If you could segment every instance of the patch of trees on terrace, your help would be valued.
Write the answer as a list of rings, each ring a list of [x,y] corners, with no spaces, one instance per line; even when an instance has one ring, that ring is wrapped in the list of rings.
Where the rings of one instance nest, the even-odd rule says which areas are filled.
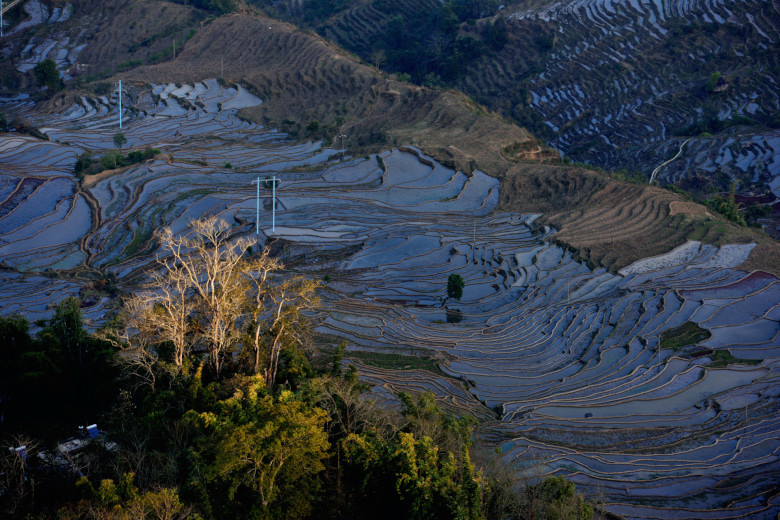
[[[165,229],[157,235],[162,250],[148,284],[125,297],[122,311],[94,334],[85,330],[78,298],[63,299],[50,320],[38,322],[35,336],[24,317],[0,317],[0,404],[4,418],[0,425],[0,515],[5,518],[112,519],[162,518],[167,519],[395,519],[592,518],[593,509],[569,482],[559,477],[521,479],[495,455],[475,449],[475,419],[448,414],[437,405],[432,394],[402,395],[400,411],[381,407],[365,395],[367,387],[359,383],[355,364],[343,372],[345,344],[325,356],[312,356],[305,310],[317,305],[318,282],[282,273],[282,264],[266,252],[252,252],[248,240],[234,239],[228,226],[215,218],[195,221],[183,235]],[[62,447],[63,433],[97,420],[102,434],[73,451]]]
[[[74,165],[74,175],[81,180],[85,175],[93,175],[101,172],[107,170],[139,163],[153,158],[157,155],[161,153],[159,149],[153,148],[147,148],[143,150],[134,150],[124,155],[120,150],[111,150],[104,153],[99,157],[94,157],[92,150],[85,150]],[[117,134],[123,136],[123,134]]]

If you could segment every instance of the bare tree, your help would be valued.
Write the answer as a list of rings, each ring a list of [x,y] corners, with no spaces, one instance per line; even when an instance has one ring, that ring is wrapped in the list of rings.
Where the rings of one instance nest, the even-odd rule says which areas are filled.
[[[136,333],[136,342],[143,346],[168,341],[174,346],[173,363],[180,368],[189,348],[188,337],[193,331],[192,315],[195,307],[190,294],[187,273],[180,265],[165,265],[164,271],[152,273],[152,280],[144,291],[136,293],[125,301],[128,328]]]
[[[282,349],[286,346],[302,346],[304,342],[303,332],[307,329],[303,325],[303,310],[313,307],[318,304],[316,289],[320,287],[320,283],[300,277],[296,277],[281,282],[263,291],[263,287],[257,287],[258,295],[262,294],[271,312],[266,321],[257,321],[255,337],[255,348],[259,353],[260,347],[259,339],[261,330],[265,329],[272,338],[267,363],[263,370],[263,375],[268,388],[272,388],[275,383],[279,359]],[[255,370],[259,372],[259,365],[255,364]]]
[[[25,436],[14,436],[3,441],[10,441],[11,447],[5,442],[0,443],[0,513],[13,517],[29,503],[34,498],[36,481],[35,473],[30,471],[28,460],[37,460],[38,443]]]
[[[183,236],[177,235],[169,228],[163,229],[159,236],[163,250],[171,256],[157,259],[164,268],[164,278],[174,277],[174,281],[186,287],[182,295],[186,300],[193,301],[200,342],[208,349],[211,364],[218,377],[221,373],[226,356],[241,336],[237,321],[240,316],[246,292],[243,282],[241,265],[243,256],[252,243],[248,237],[230,241],[229,225],[216,217],[191,221],[191,233]],[[173,288],[172,293],[178,292]]]
[[[253,371],[262,373],[269,388],[275,383],[280,353],[285,347],[302,344],[303,310],[317,305],[316,290],[321,284],[301,277],[287,278],[271,274],[284,268],[280,261],[270,257],[267,250],[255,258],[246,258],[245,253],[253,242],[247,238],[231,239],[228,223],[214,217],[191,222],[189,234],[177,235],[168,227],[157,234],[163,249],[157,260],[160,266],[144,289],[126,300],[124,330],[119,341],[126,346],[122,354],[123,360],[132,365],[146,383],[154,384],[155,347],[169,341],[173,346],[173,364],[180,369],[188,353],[201,349],[207,351],[210,365],[218,378],[234,352],[241,347],[244,334],[248,331],[253,335]]]
[[[370,57],[376,69],[379,69],[386,60],[386,53],[384,49],[377,49],[372,52]]]

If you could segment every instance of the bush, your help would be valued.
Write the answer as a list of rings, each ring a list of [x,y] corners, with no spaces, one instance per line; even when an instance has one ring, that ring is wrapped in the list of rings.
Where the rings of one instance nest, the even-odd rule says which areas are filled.
[[[77,176],[81,176],[86,170],[88,170],[92,163],[92,154],[88,149],[80,156],[76,163],[74,167],[74,171]]]
[[[496,21],[485,25],[482,34],[485,44],[495,51],[500,51],[505,46],[508,41],[508,30],[506,21],[503,17],[499,17]]]
[[[713,198],[705,200],[704,204],[709,208],[719,213],[729,220],[743,226],[747,225],[744,217],[739,212],[739,205],[735,200],[735,184],[733,183],[730,189],[729,194],[726,198],[720,195],[715,195]]]
[[[236,10],[237,6],[236,0],[176,0],[180,3],[194,6],[200,9],[206,10],[219,15],[227,14]]]

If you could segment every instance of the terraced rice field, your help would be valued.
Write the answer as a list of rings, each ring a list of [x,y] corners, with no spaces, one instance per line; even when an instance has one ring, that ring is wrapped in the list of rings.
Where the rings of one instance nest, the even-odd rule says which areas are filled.
[[[69,2],[59,6],[51,7],[36,0],[32,0],[24,4],[23,9],[28,17],[22,22],[15,25],[7,35],[13,35],[31,27],[46,23],[52,27],[52,32],[45,37],[35,36],[29,39],[21,51],[21,59],[16,61],[16,70],[25,74],[30,71],[39,63],[48,58],[54,59],[61,76],[65,79],[71,79],[66,71],[77,62],[78,56],[87,44],[78,44],[65,34],[58,25],[70,19],[73,13],[73,7]],[[15,50],[10,46],[5,46],[3,53],[4,57],[11,57]]]
[[[314,320],[317,333],[347,339],[352,359],[377,398],[392,406],[397,390],[432,391],[447,407],[486,419],[481,435],[522,472],[565,474],[607,509],[630,518],[774,518],[780,510],[780,444],[778,438],[780,379],[780,281],[770,274],[737,271],[753,245],[710,246],[691,241],[663,256],[641,260],[615,274],[591,269],[551,242],[556,230],[533,225],[539,215],[495,213],[500,187],[498,181],[478,171],[470,175],[450,170],[415,149],[395,149],[364,158],[346,157],[317,143],[293,143],[278,132],[238,119],[237,109],[262,102],[244,90],[211,80],[189,85],[155,85],[131,90],[124,101],[127,148],[158,147],[163,153],[151,161],[77,182],[69,172],[83,148],[101,153],[111,148],[118,118],[116,98],[84,99],[63,113],[36,120],[52,142],[5,134],[0,140],[0,254],[7,269],[0,271],[0,311],[46,317],[52,303],[79,290],[79,278],[44,278],[42,270],[77,273],[97,269],[114,275],[129,288],[157,252],[151,233],[163,225],[182,230],[191,218],[218,214],[231,223],[236,235],[255,235],[255,178],[274,175],[280,179],[275,231],[271,224],[270,189],[261,189],[259,246],[270,243],[297,271],[330,278]],[[388,368],[370,360],[378,354],[415,356],[440,362],[438,370]],[[691,323],[708,330],[711,335],[697,344],[669,346],[661,334]],[[446,300],[446,280],[450,273],[460,273],[467,284],[461,301]],[[31,114],[24,98],[0,103],[0,111]],[[655,209],[644,205],[635,218],[647,218]],[[89,310],[98,321],[104,300]]]
[[[683,2],[584,0],[573,2],[520,3],[509,16],[517,22],[514,32],[530,31],[539,24],[551,24],[555,29],[555,45],[542,62],[543,73],[529,79],[530,105],[541,114],[554,135],[552,145],[577,159],[588,161],[608,169],[627,169],[649,174],[658,165],[675,155],[686,137],[677,137],[673,132],[712,116],[724,121],[739,115],[759,121],[770,121],[780,109],[777,86],[776,51],[780,33],[777,3],[760,0],[692,0]],[[780,134],[777,130],[737,127],[714,139],[707,134],[691,141],[680,158],[657,173],[661,182],[675,182],[687,175],[713,176],[716,170],[742,182],[770,184],[778,197],[776,177],[780,176]],[[507,92],[524,79],[527,69],[513,62],[517,51],[507,51],[475,72],[462,88],[473,95]],[[707,90],[704,83],[717,71],[726,81],[718,88]]]

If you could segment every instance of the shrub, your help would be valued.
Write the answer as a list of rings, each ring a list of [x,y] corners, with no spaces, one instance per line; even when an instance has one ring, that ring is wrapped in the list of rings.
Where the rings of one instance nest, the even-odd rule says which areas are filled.
[[[92,163],[92,153],[88,150],[81,155],[74,166],[74,171],[77,176],[79,176],[89,169]]]

